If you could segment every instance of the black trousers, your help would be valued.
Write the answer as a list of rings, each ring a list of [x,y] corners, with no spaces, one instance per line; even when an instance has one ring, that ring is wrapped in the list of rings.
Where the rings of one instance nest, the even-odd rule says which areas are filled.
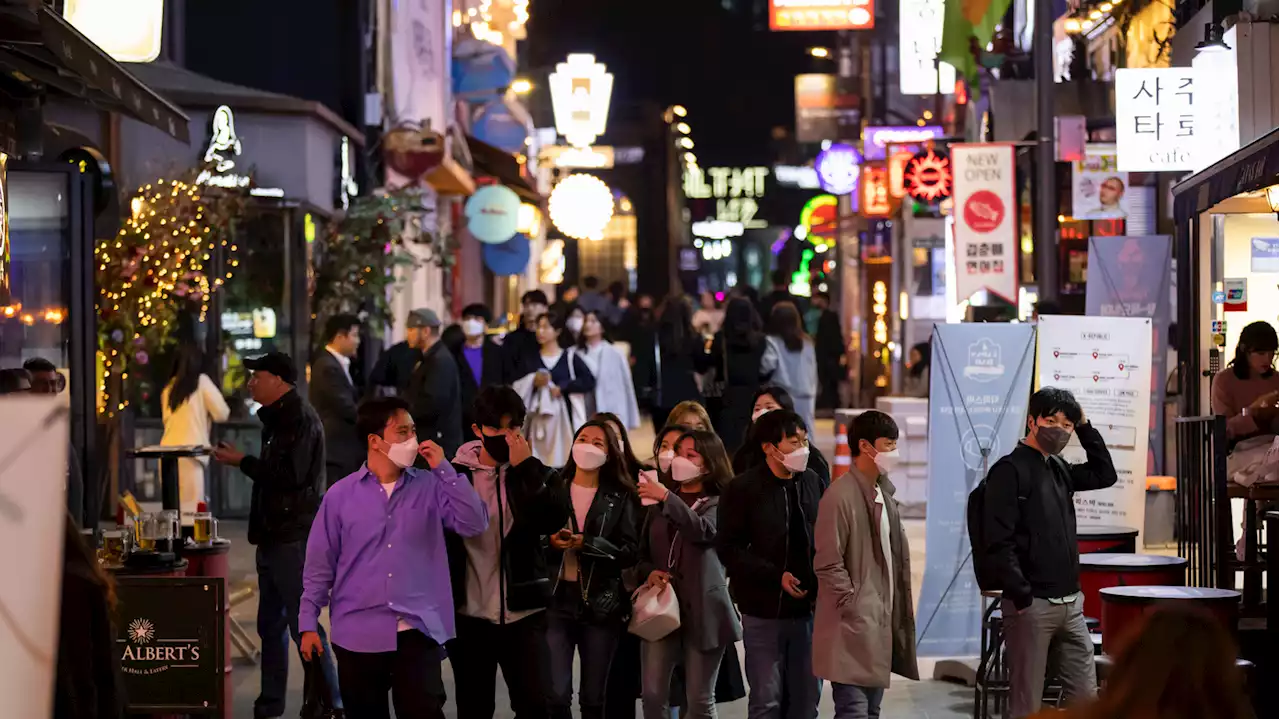
[[[447,644],[450,662],[454,673],[458,719],[492,719],[495,713],[496,671],[500,667],[508,689],[512,712],[516,719],[545,719],[548,715],[549,661],[546,637],[547,618],[544,611],[514,622],[500,625],[481,619],[458,615],[456,619],[456,638]]]
[[[334,644],[343,702],[347,719],[390,719],[390,704],[394,705],[397,717],[431,719],[444,719],[443,704],[444,691],[441,672],[442,651],[438,643],[416,629],[397,633],[397,649],[391,652],[371,653],[352,652]]]

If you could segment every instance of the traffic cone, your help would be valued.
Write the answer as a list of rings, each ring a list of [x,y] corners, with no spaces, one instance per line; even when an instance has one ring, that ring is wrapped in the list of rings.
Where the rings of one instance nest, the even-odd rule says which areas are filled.
[[[851,451],[848,442],[847,427],[843,424],[838,424],[837,428],[835,452],[832,475],[833,479],[841,477],[850,470],[852,463]]]

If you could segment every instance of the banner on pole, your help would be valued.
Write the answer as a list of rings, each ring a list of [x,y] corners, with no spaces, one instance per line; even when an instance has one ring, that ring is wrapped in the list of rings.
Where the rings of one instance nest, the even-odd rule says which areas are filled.
[[[1168,330],[1171,322],[1170,289],[1172,278],[1171,239],[1167,236],[1134,236],[1130,237],[1090,237],[1088,256],[1089,278],[1094,281],[1086,283],[1086,314],[1092,316],[1115,317],[1147,317],[1152,319],[1152,342],[1147,471],[1151,475],[1164,475],[1164,411],[1166,380],[1168,376],[1167,358]]]
[[[1013,303],[1017,302],[1017,268],[1016,264],[1018,209],[1015,187],[1015,149],[1012,144],[954,144],[950,148],[953,173],[957,299],[964,300],[979,290],[986,289]]]
[[[925,657],[978,655],[983,603],[972,568],[966,521],[967,494],[984,478],[989,467],[1012,450],[1022,436],[1033,373],[1035,328],[1025,324],[965,323],[934,325],[930,374],[929,435],[929,486],[926,521],[926,564],[917,612],[917,652]]]
[[[1142,547],[1150,406],[1152,322],[1151,318],[1117,317],[1041,316],[1038,327],[1037,358],[1039,386],[1051,386],[1072,391],[1090,423],[1100,432],[1106,442],[1120,480],[1112,488],[1075,494],[1077,526],[1123,526],[1139,530],[1137,546]],[[1083,450],[1074,435],[1063,455],[1070,462],[1084,462]]]

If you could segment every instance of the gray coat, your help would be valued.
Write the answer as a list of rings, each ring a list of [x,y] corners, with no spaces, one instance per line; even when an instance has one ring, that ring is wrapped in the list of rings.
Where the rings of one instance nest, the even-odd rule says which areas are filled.
[[[741,639],[741,623],[728,591],[725,569],[714,546],[719,498],[715,496],[705,498],[691,508],[672,490],[662,503],[649,508],[646,520],[648,526],[642,537],[640,570],[642,583],[653,570],[669,571],[679,603],[683,636],[694,643],[696,649],[704,652],[726,646]]]

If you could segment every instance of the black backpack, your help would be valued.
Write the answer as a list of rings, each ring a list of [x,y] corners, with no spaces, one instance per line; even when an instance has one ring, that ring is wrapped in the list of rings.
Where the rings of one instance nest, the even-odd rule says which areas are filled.
[[[999,578],[999,568],[991,566],[990,549],[984,535],[983,529],[985,509],[985,484],[988,478],[984,477],[969,494],[966,508],[968,533],[971,547],[972,564],[977,584],[982,591],[998,591],[1002,589]],[[1020,506],[1026,500],[1028,493],[1026,489],[1028,472],[1023,463],[1015,460],[1011,454],[999,459],[992,469],[1004,462],[1012,463],[1016,471],[1018,486],[1018,499]],[[1065,461],[1054,455],[1049,461],[1065,465]]]

